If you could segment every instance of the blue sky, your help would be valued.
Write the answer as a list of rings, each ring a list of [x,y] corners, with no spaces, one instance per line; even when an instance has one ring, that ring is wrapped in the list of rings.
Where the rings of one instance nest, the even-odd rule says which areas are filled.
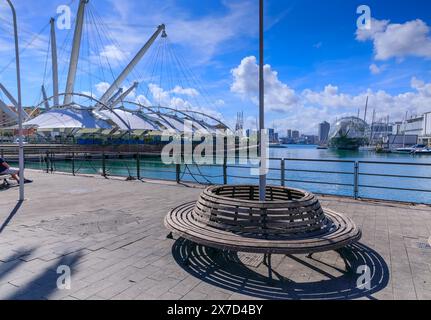
[[[371,109],[376,109],[378,119],[390,115],[392,120],[402,120],[408,110],[410,115],[431,110],[431,3],[426,0],[397,1],[381,0],[366,1],[346,0],[266,0],[266,32],[267,124],[284,133],[286,128],[298,129],[305,133],[315,133],[318,123],[324,120],[333,121],[338,117],[357,113],[358,107],[363,109],[368,95]],[[162,2],[135,0],[116,1],[106,0],[92,0],[89,7],[75,91],[88,93],[98,97],[114,77],[147,39],[161,22],[167,25],[169,47],[158,41],[125,84],[125,88],[138,79],[142,84],[131,98],[150,103],[197,109],[224,117],[227,122],[234,124],[237,111],[244,111],[247,127],[254,127],[257,114],[257,68],[256,61],[258,45],[258,12],[257,1],[245,0],[167,0]],[[45,73],[49,28],[22,53],[24,104],[33,105],[40,101],[40,89]],[[20,24],[22,49],[47,24],[59,5],[68,4],[69,0],[48,0],[36,1],[15,0]],[[15,81],[13,64],[6,67],[13,57],[9,10],[4,3],[0,3],[0,81],[15,94]],[[67,70],[67,61],[71,31],[57,30],[58,44],[61,49],[60,76],[62,90]],[[372,19],[371,30],[363,32],[357,30],[357,7],[364,4],[371,8]],[[49,92],[52,88],[48,61],[45,84]],[[77,4],[77,0],[71,3],[72,14],[76,12]],[[175,55],[181,59],[182,67],[175,61]],[[93,22],[100,22],[97,29],[93,26]]]

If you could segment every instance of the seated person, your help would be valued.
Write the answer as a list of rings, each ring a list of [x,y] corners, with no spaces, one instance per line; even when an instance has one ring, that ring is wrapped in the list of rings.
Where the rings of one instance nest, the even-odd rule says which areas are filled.
[[[15,180],[19,183],[19,174],[20,174],[19,170],[12,168],[4,159],[0,158],[0,175],[9,175]],[[28,183],[33,182],[30,180],[24,179],[24,183]]]

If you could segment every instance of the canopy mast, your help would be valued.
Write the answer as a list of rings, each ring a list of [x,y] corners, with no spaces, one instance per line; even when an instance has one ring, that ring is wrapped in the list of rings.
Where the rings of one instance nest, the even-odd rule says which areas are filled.
[[[45,109],[47,111],[51,110],[50,109],[50,107],[47,95],[46,90],[44,85],[43,84],[41,88],[44,101]]]
[[[51,18],[50,22],[51,28],[51,45],[52,65],[53,95],[54,107],[58,107],[59,105],[59,92],[58,71],[57,46],[56,40],[55,25],[55,19]]]
[[[114,108],[126,98],[131,92],[137,88],[139,84],[138,82],[134,82],[134,84],[127,90],[123,93],[109,105],[109,107]]]
[[[3,91],[3,92],[12,104],[16,107],[18,107],[18,103],[11,93],[0,83],[0,90]]]
[[[72,101],[72,95],[74,88],[76,76],[79,57],[82,37],[84,19],[85,11],[85,7],[89,0],[80,0],[76,22],[75,30],[74,35],[73,46],[71,55],[68,75],[64,101],[64,105],[69,105]]]
[[[165,29],[165,25],[163,24],[158,27],[156,31],[148,41],[141,49],[128,65],[101,98],[100,100],[101,104],[106,104],[115,91],[116,90],[121,87],[122,84],[130,73],[135,67],[143,57],[155,41],[159,35],[163,32],[162,37],[166,37]]]

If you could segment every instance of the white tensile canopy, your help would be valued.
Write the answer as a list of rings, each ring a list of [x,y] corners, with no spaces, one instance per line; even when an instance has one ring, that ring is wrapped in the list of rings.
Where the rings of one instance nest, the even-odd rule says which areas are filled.
[[[66,109],[52,109],[24,123],[24,127],[29,128],[34,127],[38,129],[110,129],[114,127],[106,121],[95,117],[90,110],[71,108]]]

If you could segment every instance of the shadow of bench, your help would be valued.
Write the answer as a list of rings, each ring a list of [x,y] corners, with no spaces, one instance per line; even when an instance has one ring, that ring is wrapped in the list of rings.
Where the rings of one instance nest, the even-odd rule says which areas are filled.
[[[264,254],[264,262],[268,269],[268,276],[272,281],[271,254],[291,255],[298,254],[309,254],[341,249],[359,241],[362,235],[361,231],[350,218],[329,209],[323,209],[314,194],[300,190],[281,187],[267,187],[267,200],[263,202],[259,201],[259,190],[258,186],[239,185],[235,186],[215,186],[207,188],[201,195],[198,201],[181,205],[170,212],[166,217],[164,223],[171,233],[190,241],[191,243],[225,251],[252,253]],[[188,263],[189,257],[186,257],[184,263]]]

